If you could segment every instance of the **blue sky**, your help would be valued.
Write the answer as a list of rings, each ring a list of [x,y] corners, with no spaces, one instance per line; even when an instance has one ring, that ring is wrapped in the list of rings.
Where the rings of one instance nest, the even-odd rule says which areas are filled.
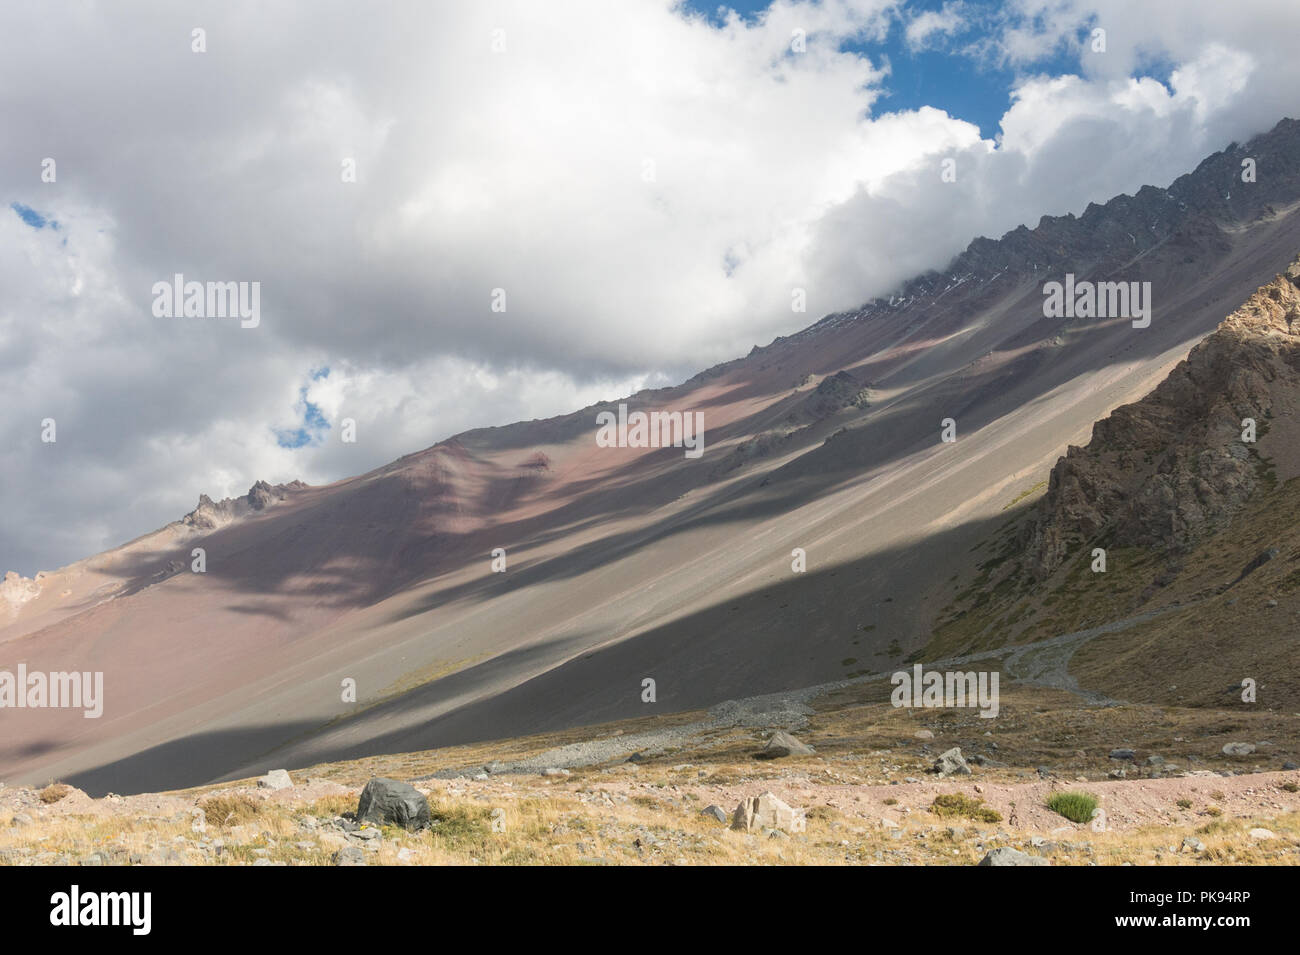
[[[998,0],[963,0],[961,5],[965,28],[922,49],[913,50],[906,41],[906,24],[927,11],[940,12],[946,0],[912,0],[903,9],[902,16],[894,18],[884,42],[845,43],[842,49],[867,56],[877,68],[887,63],[890,71],[872,115],[915,110],[926,105],[978,126],[983,139],[996,139],[1000,120],[1011,103],[1010,94],[1019,74],[976,52],[981,41],[990,37],[1004,5]],[[1059,45],[1053,54],[1034,63],[1033,72],[1054,75],[1078,72],[1077,59],[1068,55],[1063,45]],[[721,5],[752,21],[768,8],[771,0],[735,0]],[[719,4],[708,0],[686,0],[686,8],[705,15],[714,23],[720,23]],[[1167,69],[1150,74],[1163,81],[1167,76]]]
[[[34,229],[40,230],[48,226],[55,230],[59,230],[59,223],[45,215],[19,202],[11,202],[11,208],[23,222]]]
[[[330,426],[320,407],[309,399],[309,386],[305,385],[300,388],[298,406],[301,410],[303,422],[300,427],[292,429],[277,429],[275,433],[278,446],[287,449],[294,449],[320,444]],[[311,371],[310,378],[312,382],[322,381],[328,377],[330,372],[329,366]]]

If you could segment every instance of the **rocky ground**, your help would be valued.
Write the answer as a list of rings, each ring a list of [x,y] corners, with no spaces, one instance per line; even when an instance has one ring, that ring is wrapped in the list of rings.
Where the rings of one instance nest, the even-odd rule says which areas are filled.
[[[1103,865],[1300,864],[1299,714],[1237,714],[1124,705],[1093,707],[1058,689],[1020,685],[1004,691],[999,719],[982,721],[975,711],[901,709],[882,701],[889,686],[869,680],[721,705],[710,711],[575,730],[567,734],[341,763],[190,791],[96,798],[62,785],[0,789],[0,863],[15,865],[338,864],[977,864],[991,855],[1002,864]],[[374,776],[409,781],[429,800],[433,825],[417,832],[355,820],[360,789]],[[1100,812],[1077,824],[1047,806],[1049,797],[1078,790],[1095,798]],[[764,758],[774,738],[790,754]]]

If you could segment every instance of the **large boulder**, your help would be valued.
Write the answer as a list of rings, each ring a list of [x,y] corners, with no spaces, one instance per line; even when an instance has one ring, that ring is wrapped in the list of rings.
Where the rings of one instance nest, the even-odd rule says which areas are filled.
[[[940,755],[933,765],[933,772],[943,777],[954,775],[970,775],[971,771],[964,758],[959,747],[953,747]]]
[[[755,754],[756,758],[765,759],[772,759],[795,755],[809,755],[815,753],[814,749],[783,730],[779,730],[774,733],[765,746],[759,753]]]
[[[760,795],[742,800],[733,813],[731,829],[749,831],[767,828],[783,830],[789,832],[803,832],[806,828],[805,810],[793,808],[768,791]]]
[[[411,830],[430,828],[432,821],[430,808],[426,797],[409,784],[385,778],[373,778],[366,785],[361,794],[356,815],[357,822],[375,825],[393,824]]]
[[[1243,757],[1248,756],[1254,753],[1256,748],[1254,744],[1239,742],[1234,742],[1223,745],[1222,750],[1224,755],[1235,757]]]

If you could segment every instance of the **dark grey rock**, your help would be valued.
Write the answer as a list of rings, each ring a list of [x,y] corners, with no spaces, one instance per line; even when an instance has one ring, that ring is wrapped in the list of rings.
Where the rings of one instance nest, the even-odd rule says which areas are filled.
[[[700,811],[702,815],[715,819],[718,823],[728,823],[730,818],[727,812],[722,808],[716,805],[711,805]]]
[[[361,794],[356,815],[357,822],[375,825],[394,824],[409,830],[417,830],[430,827],[432,821],[430,808],[426,797],[409,784],[379,777],[369,780]]]

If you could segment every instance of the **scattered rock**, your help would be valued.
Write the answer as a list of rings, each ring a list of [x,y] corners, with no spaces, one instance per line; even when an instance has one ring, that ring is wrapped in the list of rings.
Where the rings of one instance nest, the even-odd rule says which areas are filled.
[[[409,784],[389,779],[376,777],[367,783],[361,794],[356,815],[357,822],[375,825],[394,824],[413,831],[431,826],[431,812],[427,798]]]
[[[1109,758],[1115,760],[1133,760],[1135,757],[1135,750],[1127,748],[1118,748],[1110,750]]]
[[[991,850],[977,865],[982,866],[1046,866],[1051,864],[1048,859],[1028,854],[1010,847],[1004,847]]]
[[[736,830],[749,831],[768,828],[781,829],[791,832],[805,832],[806,824],[804,810],[792,808],[769,791],[758,796],[745,799],[740,802],[733,814],[731,827]]]
[[[547,767],[541,771],[541,776],[549,778],[553,778],[564,777],[570,775],[569,770],[555,767]]]
[[[1182,841],[1182,848],[1191,852],[1196,853],[1204,852],[1206,847],[1204,843],[1194,837],[1188,836]]]
[[[785,757],[793,755],[809,755],[815,752],[812,747],[800,741],[783,730],[778,730],[771,737],[764,748],[754,756],[761,759],[772,759]]]
[[[144,854],[138,863],[146,866],[173,866],[186,864],[184,858],[174,849],[156,848]]]
[[[1241,742],[1226,743],[1222,748],[1222,754],[1234,757],[1243,757],[1248,756],[1254,753],[1256,748],[1254,744]]]
[[[728,815],[724,809],[716,805],[711,805],[702,810],[700,814],[714,819],[720,823],[726,823],[728,820]]]
[[[921,729],[914,734],[917,739],[934,739],[934,734],[931,730],[925,729]]]
[[[265,776],[258,779],[257,784],[260,788],[265,788],[275,790],[280,790],[292,788],[293,784],[291,778],[286,770],[280,769],[269,771]]]
[[[1251,839],[1259,841],[1266,840],[1270,840],[1276,838],[1275,833],[1265,828],[1252,828],[1248,834]]]
[[[362,849],[352,846],[348,846],[340,849],[332,855],[332,863],[336,866],[367,866],[366,854]]]
[[[959,774],[970,775],[971,771],[964,758],[959,747],[953,747],[942,754],[935,762],[932,771],[942,777]]]

